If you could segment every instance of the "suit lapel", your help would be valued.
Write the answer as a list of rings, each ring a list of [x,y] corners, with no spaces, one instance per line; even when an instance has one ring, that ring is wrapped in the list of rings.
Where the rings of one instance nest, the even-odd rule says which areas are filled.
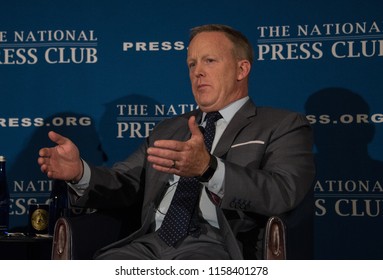
[[[223,157],[228,151],[232,145],[237,136],[239,132],[251,122],[251,118],[256,115],[256,108],[253,102],[249,99],[243,106],[235,115],[225,130],[218,143],[214,151],[214,155],[218,157]]]

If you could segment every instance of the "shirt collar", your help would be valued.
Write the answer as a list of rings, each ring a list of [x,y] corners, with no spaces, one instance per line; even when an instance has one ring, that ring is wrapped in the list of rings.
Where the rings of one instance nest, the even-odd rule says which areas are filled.
[[[247,97],[244,97],[231,103],[225,107],[220,110],[219,111],[223,118],[225,122],[229,123],[239,109],[249,100],[249,96],[245,96]],[[200,123],[204,123],[206,120],[205,121],[206,112],[203,112],[202,122]]]

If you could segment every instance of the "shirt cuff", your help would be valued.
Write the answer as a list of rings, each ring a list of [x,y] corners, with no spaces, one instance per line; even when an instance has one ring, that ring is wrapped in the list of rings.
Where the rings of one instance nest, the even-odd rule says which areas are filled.
[[[223,162],[220,158],[217,158],[217,168],[213,176],[212,177],[208,182],[204,184],[208,189],[208,190],[212,192],[221,198],[224,196],[224,184],[225,170],[225,166]]]
[[[83,175],[79,182],[75,183],[75,184],[68,182],[67,183],[76,193],[77,195],[82,196],[89,185],[91,173],[89,165],[83,160],[81,159],[83,163],[83,169],[84,167]]]

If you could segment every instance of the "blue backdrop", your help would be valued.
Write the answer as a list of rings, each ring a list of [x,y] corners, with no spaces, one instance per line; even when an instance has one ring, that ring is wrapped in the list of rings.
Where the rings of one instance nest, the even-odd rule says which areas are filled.
[[[383,136],[383,85],[381,81],[383,56],[383,2],[376,0],[303,1],[213,0],[176,1],[172,0],[150,1],[146,0],[136,1],[117,0],[103,1],[38,1],[16,0],[2,3],[0,13],[0,153],[7,157],[9,184],[12,199],[11,212],[11,226],[13,230],[23,230],[27,224],[28,204],[47,201],[52,183],[40,171],[36,161],[39,148],[50,144],[46,135],[49,130],[54,130],[72,138],[79,147],[83,158],[94,164],[109,165],[129,155],[160,120],[192,110],[196,106],[192,97],[185,60],[189,29],[194,26],[209,23],[221,23],[233,26],[247,35],[254,46],[256,57],[252,70],[250,85],[250,94],[257,104],[285,108],[306,114],[314,128],[317,175],[314,186],[315,194],[315,259],[382,259],[383,213]]]

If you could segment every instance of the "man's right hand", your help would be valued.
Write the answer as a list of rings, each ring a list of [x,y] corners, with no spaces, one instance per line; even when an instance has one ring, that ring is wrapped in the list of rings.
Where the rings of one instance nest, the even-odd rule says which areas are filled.
[[[49,139],[58,145],[54,147],[48,148],[47,147],[40,149],[39,154],[38,163],[40,166],[42,172],[46,173],[49,178],[62,180],[69,181],[73,181],[78,182],[81,178],[83,174],[83,164],[77,146],[69,139],[57,133],[50,131],[48,134]]]

